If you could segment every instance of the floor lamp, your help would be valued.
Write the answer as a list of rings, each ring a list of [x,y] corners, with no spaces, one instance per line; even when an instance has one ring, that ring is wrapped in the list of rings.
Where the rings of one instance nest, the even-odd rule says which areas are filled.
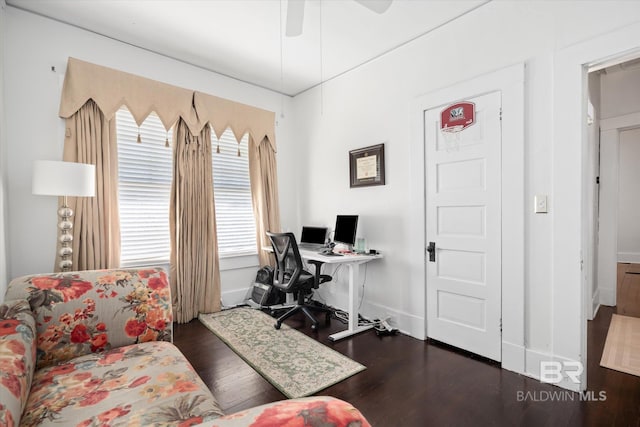
[[[58,227],[61,232],[59,239],[61,246],[59,251],[60,259],[59,266],[62,271],[70,271],[72,266],[71,256],[73,251],[71,244],[73,237],[71,232],[73,227],[72,217],[74,212],[67,204],[67,197],[95,197],[95,166],[91,164],[57,161],[40,160],[34,162],[33,168],[32,191],[34,195],[63,196],[63,204],[58,210],[59,220]]]

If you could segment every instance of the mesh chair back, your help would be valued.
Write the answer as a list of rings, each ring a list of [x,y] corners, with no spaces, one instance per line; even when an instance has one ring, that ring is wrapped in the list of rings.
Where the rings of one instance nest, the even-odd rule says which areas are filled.
[[[276,233],[266,232],[271,242],[276,261],[276,265],[274,273],[273,285],[286,292],[296,285],[303,271],[303,263],[299,251],[295,237],[293,233]]]

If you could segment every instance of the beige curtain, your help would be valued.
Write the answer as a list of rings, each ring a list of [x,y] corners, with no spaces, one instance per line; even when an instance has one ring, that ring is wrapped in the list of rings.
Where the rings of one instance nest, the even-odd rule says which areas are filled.
[[[75,59],[69,58],[62,91],[59,115],[68,120],[64,160],[93,163],[97,166],[97,197],[71,200],[70,206],[76,211],[74,235],[74,266],[78,268],[109,268],[118,265],[120,248],[117,197],[117,154],[115,140],[115,112],[126,104],[139,126],[152,110],[157,113],[166,129],[176,122],[174,133],[174,172],[170,220],[171,232],[171,285],[177,322],[187,322],[200,313],[220,310],[220,278],[216,240],[211,168],[210,125],[218,135],[230,127],[238,140],[247,132],[250,136],[250,173],[261,263],[269,264],[269,256],[262,253],[261,247],[268,244],[264,231],[280,229],[275,158],[275,113],[262,109],[175,86]]]
[[[68,203],[74,212],[73,221],[73,247],[72,261],[74,270],[88,270],[118,267],[120,256],[120,235],[118,201],[118,177],[115,120],[107,120],[94,101],[90,100],[66,120],[66,131],[63,158],[64,161],[94,164],[96,168],[96,197],[69,198]],[[60,271],[58,250],[56,252],[55,271]]]
[[[271,255],[261,248],[271,246],[265,231],[280,232],[280,220],[276,161],[274,148],[268,138],[264,138],[257,144],[250,135],[249,140],[249,160],[251,187],[254,213],[256,224],[256,239],[260,265],[270,265],[273,261]]]
[[[174,129],[174,160],[170,210],[171,254],[170,279],[175,320],[184,323],[196,318],[198,314],[219,311],[221,302],[219,265],[216,232],[212,172],[211,131],[209,126],[205,126],[197,137],[192,134],[184,120],[179,119]]]

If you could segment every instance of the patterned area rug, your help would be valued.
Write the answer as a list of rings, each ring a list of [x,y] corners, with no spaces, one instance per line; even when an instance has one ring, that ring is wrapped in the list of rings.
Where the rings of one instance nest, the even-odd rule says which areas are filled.
[[[288,397],[293,398],[308,396],[339,382],[365,369],[364,366],[284,324],[279,331],[274,328],[275,319],[260,311],[247,308],[236,308],[211,314],[200,314],[199,320],[266,379]]]
[[[613,314],[606,340],[601,362],[601,366],[627,373],[638,376],[640,376],[640,318],[624,316]]]

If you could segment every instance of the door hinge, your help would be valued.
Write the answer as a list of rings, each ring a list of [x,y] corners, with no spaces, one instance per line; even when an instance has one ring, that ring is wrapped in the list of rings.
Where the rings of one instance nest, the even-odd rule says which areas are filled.
[[[499,327],[501,333],[503,329],[502,326],[502,318],[500,318],[499,321]]]
[[[600,178],[598,175],[596,178],[596,184],[600,184]]]
[[[500,108],[499,113],[499,120],[502,121],[502,118],[503,112],[502,108]]]

